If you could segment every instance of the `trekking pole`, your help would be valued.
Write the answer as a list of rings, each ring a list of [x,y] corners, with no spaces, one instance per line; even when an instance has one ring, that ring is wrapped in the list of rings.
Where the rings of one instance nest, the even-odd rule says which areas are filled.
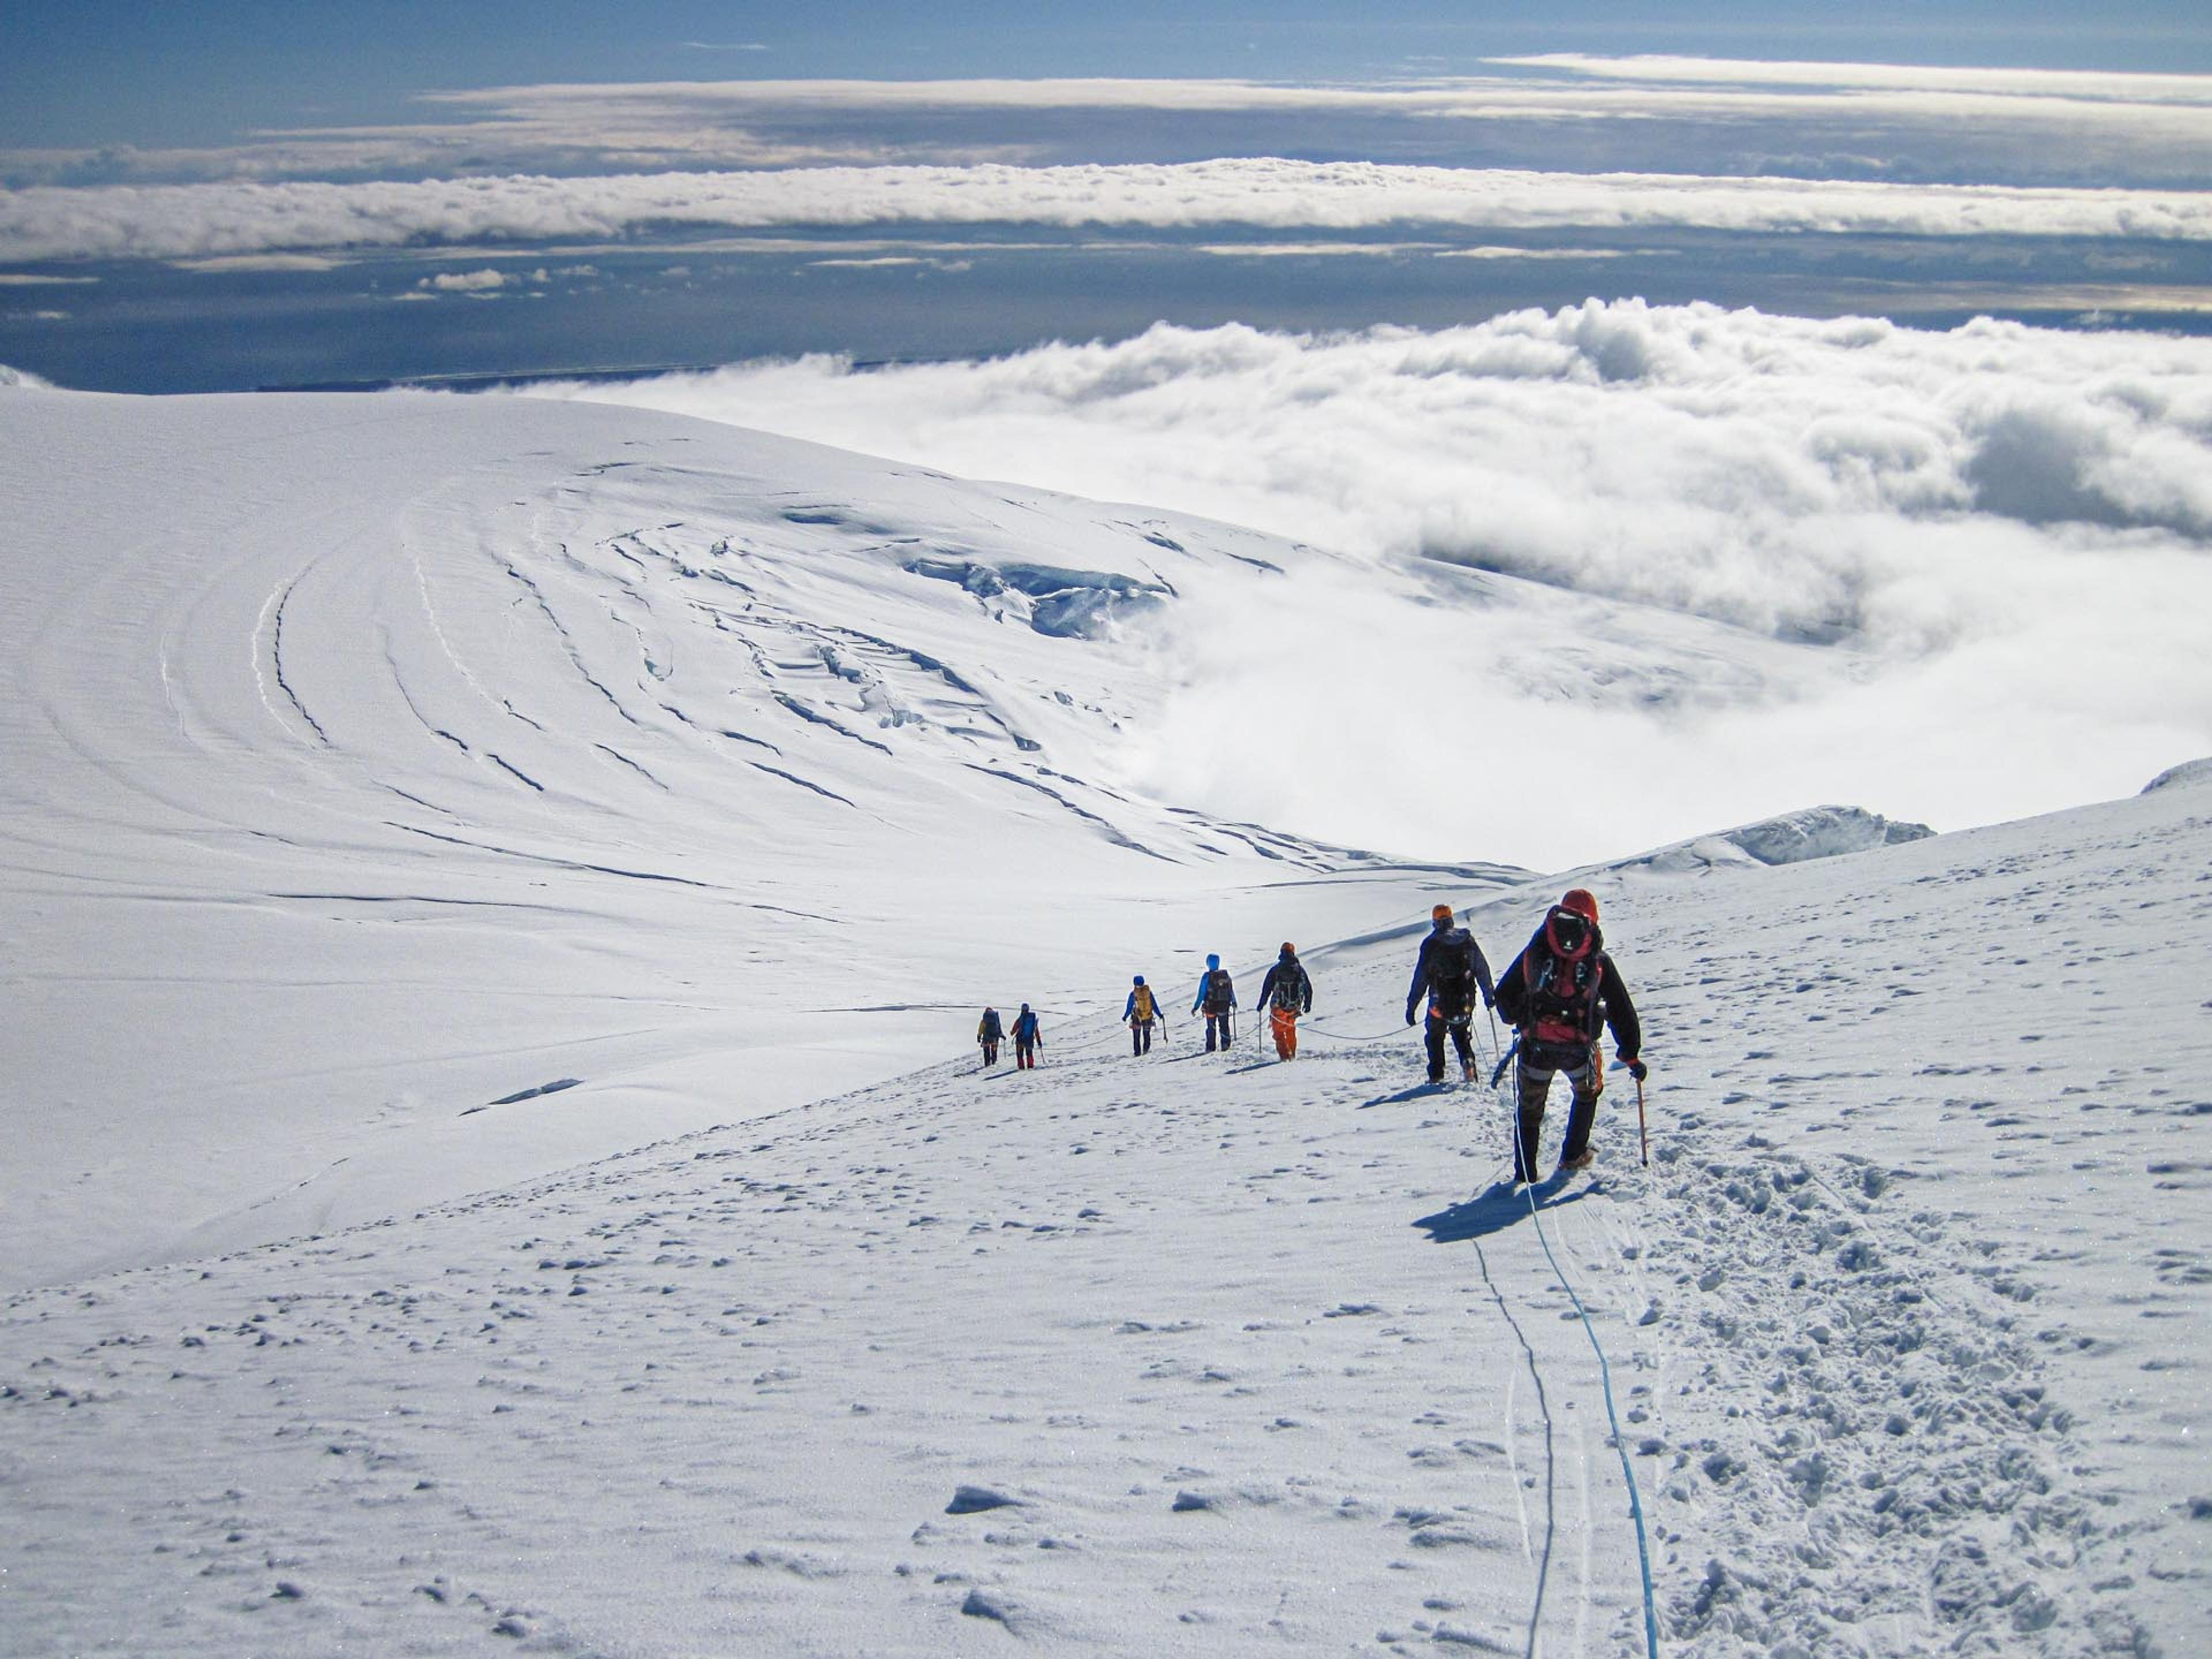
[[[1638,1077],[1636,1083],[1638,1094],[1641,1160],[1644,1167],[1649,1168],[1648,1129],[1646,1124],[1644,1080]]]

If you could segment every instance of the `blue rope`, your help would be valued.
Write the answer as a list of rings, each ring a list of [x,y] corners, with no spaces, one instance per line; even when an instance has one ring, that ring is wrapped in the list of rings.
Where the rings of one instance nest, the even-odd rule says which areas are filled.
[[[1312,1035],[1342,1042],[1364,1043],[1386,1041],[1399,1036],[1401,1030],[1409,1030],[1413,1028],[1394,1027],[1370,1036],[1358,1036],[1334,1031],[1315,1025],[1308,1024],[1301,1026],[1301,1035]]]
[[[1559,1265],[1543,1228],[1532,1182],[1524,1187],[1539,1241],[1562,1287],[1569,1293],[1599,1362],[1606,1407],[1615,1446],[1630,1492],[1630,1514],[1634,1524],[1638,1551],[1644,1617],[1647,1659],[1657,1659],[1657,1632],[1653,1585],[1640,1496],[1621,1431],[1610,1379],[1609,1365],[1586,1308]],[[1514,1132],[1518,1134],[1517,1115]]]

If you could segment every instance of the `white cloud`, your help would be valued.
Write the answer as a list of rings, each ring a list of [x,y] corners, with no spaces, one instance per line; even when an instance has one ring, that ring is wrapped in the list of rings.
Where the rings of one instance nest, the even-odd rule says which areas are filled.
[[[98,283],[100,279],[95,276],[57,275],[42,273],[14,273],[0,272],[0,287],[34,287],[88,285]]]
[[[1654,134],[1696,129],[1704,139],[1668,154],[1670,170],[1743,173],[1759,155],[1794,160],[1764,170],[1826,175],[1843,169],[1923,177],[1984,176],[2027,182],[2186,183],[2212,172],[2211,77],[1560,56],[1499,61],[1511,74],[1307,86],[1219,79],[750,80],[501,86],[437,92],[418,100],[447,120],[254,132],[234,146],[0,150],[0,177],[25,184],[86,185],[142,181],[599,172],[920,163],[953,165],[1188,159],[1314,149],[1352,153],[1373,143],[1377,123],[1395,123],[1389,152],[1405,161],[1443,159],[1468,142],[1468,125],[1486,124],[1505,142],[1563,127],[1604,148],[1580,154],[1586,170],[1648,155]],[[1098,118],[1077,127],[1060,118],[1072,112]]]
[[[222,273],[247,271],[307,273],[330,271],[343,268],[349,262],[343,258],[312,253],[255,253],[179,259],[173,262],[179,269],[202,273]]]
[[[496,270],[486,268],[467,272],[441,272],[420,279],[416,285],[418,289],[446,294],[479,295],[491,293],[507,287],[517,280]]]
[[[1556,53],[1492,59],[1501,65],[1559,70],[1575,75],[1619,81],[1826,88],[1867,88],[1933,93],[1964,93],[2020,99],[2074,100],[2212,106],[2212,76],[2198,75],[1790,61],[1752,61],[1659,55],[1618,57]]]
[[[2075,335],[1984,321],[1948,333],[1693,307],[1594,304],[1430,334],[1397,329],[1317,337],[1162,327],[1121,344],[1055,345],[994,361],[856,371],[832,358],[757,364],[571,394],[702,415],[964,473],[1180,509],[1280,532],[1365,560],[1371,574],[1297,577],[1258,596],[1187,593],[1163,652],[1190,688],[1176,708],[1300,708],[1297,768],[1231,717],[1133,736],[1132,770],[1218,807],[1364,842],[1441,848],[1525,831],[1518,790],[1558,790],[1568,815],[1601,813],[1607,792],[1627,788],[1681,834],[1836,795],[1948,824],[2123,793],[2176,757],[2212,745],[2212,342],[2147,335]],[[1415,807],[1378,777],[1435,775],[1437,787]]]
[[[793,172],[475,179],[400,182],[39,188],[0,195],[0,260],[137,257],[172,258],[503,239],[608,238],[658,225],[701,228],[1001,222],[1191,228],[1224,225],[1351,231],[1401,224],[1527,230],[1588,227],[1958,236],[2011,235],[2212,240],[2212,192],[1906,185],[1620,173],[1570,174],[1259,159],[1127,167],[822,168]]]
[[[964,260],[946,260],[912,255],[882,255],[860,258],[823,258],[807,261],[811,267],[823,269],[877,269],[903,268],[935,270],[957,274],[972,269],[972,262]]]

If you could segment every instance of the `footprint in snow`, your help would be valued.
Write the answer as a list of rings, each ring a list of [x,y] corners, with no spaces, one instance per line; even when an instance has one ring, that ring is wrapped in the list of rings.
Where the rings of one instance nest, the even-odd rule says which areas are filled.
[[[944,1512],[949,1515],[963,1515],[984,1512],[1008,1507],[1020,1507],[1018,1500],[989,1488],[962,1483]]]

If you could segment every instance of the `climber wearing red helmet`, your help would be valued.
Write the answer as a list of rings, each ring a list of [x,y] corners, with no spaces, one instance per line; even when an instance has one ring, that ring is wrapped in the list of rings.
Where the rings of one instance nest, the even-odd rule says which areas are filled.
[[[1612,1030],[1619,1060],[1640,1083],[1646,1074],[1640,1052],[1641,1026],[1618,969],[1604,951],[1596,899],[1587,889],[1568,890],[1498,983],[1497,1010],[1517,1028],[1518,1113],[1514,1179],[1533,1182],[1542,1120],[1552,1078],[1563,1072],[1571,1083],[1572,1103],[1561,1152],[1560,1170],[1584,1169],[1591,1160],[1589,1139],[1604,1074],[1599,1041],[1601,1028]]]

